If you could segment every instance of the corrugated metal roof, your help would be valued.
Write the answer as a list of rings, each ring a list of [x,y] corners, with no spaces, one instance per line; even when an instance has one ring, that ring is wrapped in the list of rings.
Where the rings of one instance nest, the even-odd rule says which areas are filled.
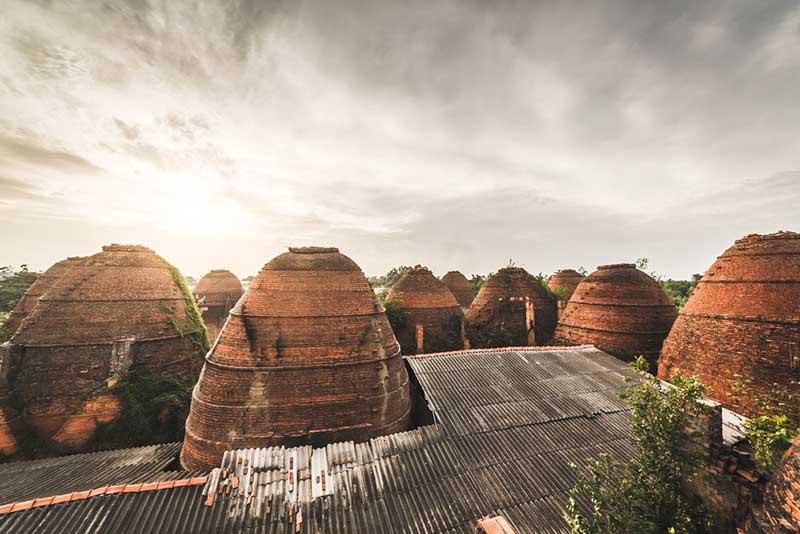
[[[164,471],[174,461],[180,448],[180,443],[168,443],[141,447],[70,455],[40,460],[12,462],[0,464],[0,505],[73,492],[88,490],[107,485],[128,483],[153,482],[183,478],[192,475],[181,471]]]
[[[502,515],[519,534],[568,532],[563,517],[565,502],[576,475],[570,466],[605,453],[621,459],[631,456],[628,407],[616,397],[629,372],[625,364],[593,348],[543,350],[467,351],[407,359],[422,388],[436,424],[359,443],[335,443],[315,452],[312,447],[253,449],[226,452],[221,467],[211,472],[206,487],[183,487],[153,492],[107,495],[0,516],[0,533],[57,532],[71,533],[186,533],[249,532],[294,534],[351,533],[473,533],[479,518]],[[320,491],[323,473],[326,480],[325,492]]]

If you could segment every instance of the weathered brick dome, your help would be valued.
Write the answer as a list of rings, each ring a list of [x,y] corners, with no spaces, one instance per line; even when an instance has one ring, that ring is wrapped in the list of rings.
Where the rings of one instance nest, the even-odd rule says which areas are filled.
[[[544,345],[550,341],[557,322],[556,302],[541,284],[523,268],[515,267],[507,267],[490,276],[479,291],[466,315],[467,322],[471,331],[470,339],[474,347],[489,346],[507,346]]]
[[[201,278],[193,290],[193,294],[196,300],[211,340],[215,340],[225,321],[231,308],[235,305],[244,292],[242,285],[238,278],[228,270],[218,269],[211,271]]]
[[[208,347],[207,337],[194,302],[177,270],[148,248],[139,246],[109,245],[99,253],[79,262],[61,276],[42,297],[10,341],[5,354],[4,370],[14,405],[21,408],[20,418],[29,430],[35,432],[48,451],[79,450],[91,441],[98,424],[110,423],[120,416],[121,402],[109,385],[121,378],[132,368],[143,368],[158,374],[173,376],[193,384],[202,366],[204,352]]]
[[[33,309],[37,303],[40,297],[50,290],[60,277],[85,258],[79,257],[71,257],[54,264],[35,280],[15,306],[8,318],[4,326],[4,330],[8,333],[9,337],[14,334],[24,320]]]
[[[403,324],[396,328],[395,333],[404,354],[411,354],[460,350],[464,348],[463,328],[464,314],[454,296],[443,282],[435,277],[430,270],[424,267],[417,267],[404,274],[392,287],[386,298],[396,300],[404,316]]]
[[[793,445],[785,454],[778,468],[771,478],[767,485],[762,506],[754,508],[753,517],[749,518],[746,530],[747,534],[787,534],[800,532],[800,478],[800,436],[798,436]]]
[[[209,355],[194,393],[180,462],[188,469],[208,469],[218,464],[225,450],[273,445],[320,444],[337,441],[363,441],[376,436],[406,430],[410,424],[409,379],[400,354],[400,349],[384,312],[358,265],[334,248],[291,248],[266,264],[234,308]]]
[[[800,234],[787,231],[766,235],[750,235],[738,240],[718,258],[705,274],[680,314],[664,345],[659,363],[659,376],[668,380],[676,371],[697,375],[709,388],[709,396],[738,412],[751,416],[758,414],[757,400],[773,398],[783,388],[800,397],[800,389],[794,382],[800,379]],[[795,405],[789,408],[800,415],[800,406]]]
[[[657,282],[632,264],[601,265],[579,284],[562,313],[554,337],[557,342],[576,345],[591,344],[606,352],[626,360],[631,360],[642,354],[654,368],[663,342],[677,316],[677,309]]]
[[[469,308],[474,298],[474,292],[472,286],[466,277],[460,271],[450,271],[442,277],[442,281],[446,285],[453,295],[458,303],[463,308]]]
[[[560,293],[563,289],[565,299],[563,299],[568,301],[580,283],[584,280],[585,276],[572,269],[563,269],[554,274],[550,279],[548,283],[548,288],[555,293]]]

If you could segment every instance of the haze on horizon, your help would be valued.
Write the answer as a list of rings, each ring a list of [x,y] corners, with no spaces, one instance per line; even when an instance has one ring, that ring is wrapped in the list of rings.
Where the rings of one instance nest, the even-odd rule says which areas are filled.
[[[467,274],[493,272],[511,259],[535,273],[649,257],[652,269],[679,279],[705,270],[734,240],[746,234],[800,229],[800,4],[780,0],[548,2],[415,1],[411,2],[118,0],[92,1],[0,0],[0,226],[1,263],[42,269],[67,256],[92,254],[110,242],[145,244],[187,273],[198,277],[212,268],[227,268],[241,276],[252,274],[288,245],[336,245],[372,275],[398,264],[426,264],[439,274],[455,268]]]

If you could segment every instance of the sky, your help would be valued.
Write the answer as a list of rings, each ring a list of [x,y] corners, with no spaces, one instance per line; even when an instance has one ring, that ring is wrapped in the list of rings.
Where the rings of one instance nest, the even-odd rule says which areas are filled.
[[[189,275],[200,276],[212,268],[226,268],[242,276],[255,274],[269,259],[295,245],[337,246],[371,275],[401,264],[425,264],[439,274],[456,268],[467,274],[492,272],[512,261],[534,273],[650,258],[650,268],[665,276],[681,279],[705,270],[734,240],[748,234],[800,229],[800,5],[795,0],[511,1],[428,0],[420,1],[110,0],[72,1],[0,0],[0,263],[43,269],[68,256],[93,254],[111,242],[147,245]]]

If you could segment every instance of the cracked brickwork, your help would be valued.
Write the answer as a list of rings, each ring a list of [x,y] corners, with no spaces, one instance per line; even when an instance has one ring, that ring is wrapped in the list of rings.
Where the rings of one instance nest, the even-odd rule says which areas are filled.
[[[216,269],[203,276],[195,287],[193,293],[208,331],[209,339],[213,342],[227,319],[230,310],[243,294],[244,290],[238,278],[228,270]]]
[[[486,332],[513,331],[515,338],[507,341],[510,345],[522,346],[529,345],[531,330],[526,312],[526,302],[530,302],[534,311],[533,330],[536,345],[546,345],[551,339],[556,326],[557,318],[556,302],[539,282],[524,269],[517,267],[507,267],[499,270],[484,283],[466,315],[467,320],[472,327]]]
[[[677,309],[657,282],[632,264],[601,265],[579,284],[561,315],[554,339],[560,343],[581,345],[590,344],[604,351],[625,360],[630,361],[642,354],[654,369],[661,347],[677,315]]]
[[[321,444],[347,440],[363,441],[376,436],[407,430],[411,424],[408,376],[395,338],[384,311],[359,267],[335,248],[293,248],[267,263],[234,308],[207,360],[194,391],[180,462],[188,469],[209,469],[219,464],[224,450],[275,445]]]
[[[80,450],[89,443],[98,424],[108,423],[119,415],[120,405],[115,396],[100,392],[112,374],[113,350],[115,340],[132,338],[134,363],[156,372],[167,373],[194,383],[202,365],[204,351],[179,329],[187,320],[189,302],[176,282],[173,268],[151,250],[140,246],[109,245],[101,252],[78,262],[65,272],[39,300],[10,342],[6,354],[8,398],[28,432],[34,432],[49,452]]]
[[[475,295],[472,286],[466,277],[460,271],[449,271],[441,279],[451,292],[461,307],[466,309],[470,307]]]
[[[461,335],[464,315],[459,304],[444,282],[436,278],[428,268],[417,267],[404,274],[399,281],[392,286],[387,298],[396,300],[400,308],[405,314],[405,320],[395,333],[403,353],[409,355],[425,352],[440,352],[464,349],[464,341]],[[417,330],[420,326],[423,330],[423,351],[417,349]]]
[[[800,235],[789,231],[766,235],[750,235],[738,240],[718,258],[705,274],[680,314],[664,345],[659,363],[659,377],[668,379],[677,371],[698,376],[708,387],[708,395],[734,411],[748,416],[759,415],[758,400],[771,398],[780,387],[800,396],[800,388],[795,382],[800,379],[800,264]],[[800,406],[794,405],[789,407],[800,416]]]

